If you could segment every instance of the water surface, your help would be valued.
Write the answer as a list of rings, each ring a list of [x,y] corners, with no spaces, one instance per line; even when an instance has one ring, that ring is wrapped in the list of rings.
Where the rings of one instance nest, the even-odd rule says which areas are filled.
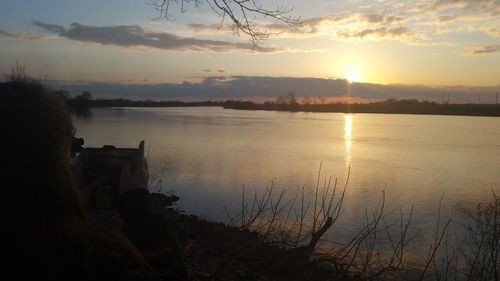
[[[319,113],[300,113],[232,110],[210,107],[192,108],[115,108],[93,109],[87,118],[75,118],[78,135],[85,138],[85,146],[101,146],[108,143],[120,147],[133,147],[143,138],[147,143],[147,155],[152,175],[164,180],[157,188],[163,192],[173,192],[181,197],[178,207],[187,212],[215,220],[226,220],[225,206],[231,213],[240,210],[243,185],[247,192],[254,190],[262,191],[271,185],[288,188],[289,195],[304,187],[310,199],[316,184],[319,166],[322,162],[321,181],[330,176],[344,183],[350,166],[351,173],[341,220],[335,230],[337,234],[348,233],[360,225],[365,211],[376,209],[385,191],[388,210],[392,210],[397,214],[401,208],[406,211],[414,205],[414,226],[425,228],[435,222],[439,202],[442,197],[443,216],[458,217],[457,207],[470,206],[489,199],[492,191],[500,192],[500,118],[488,117]]]

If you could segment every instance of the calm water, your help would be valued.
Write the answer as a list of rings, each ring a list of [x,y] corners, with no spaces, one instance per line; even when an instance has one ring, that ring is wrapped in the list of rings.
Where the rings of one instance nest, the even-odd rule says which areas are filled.
[[[414,204],[414,225],[424,229],[435,223],[439,200],[443,196],[443,216],[458,217],[457,208],[488,200],[493,190],[500,194],[500,118],[446,116],[310,113],[300,113],[228,110],[217,108],[120,108],[116,109],[94,109],[88,118],[75,118],[78,135],[85,138],[85,146],[101,146],[109,143],[121,147],[133,147],[142,139],[147,141],[147,155],[152,175],[163,178],[162,192],[173,192],[182,198],[178,206],[187,212],[215,220],[226,220],[225,206],[231,213],[240,209],[243,184],[247,191],[262,191],[269,186],[286,187],[290,195],[305,186],[307,196],[311,196],[322,162],[322,178],[331,176],[343,183],[350,165],[351,174],[341,221],[335,230],[337,234],[348,233],[359,226],[365,210],[373,210],[379,203],[385,189],[388,210],[407,210]]]

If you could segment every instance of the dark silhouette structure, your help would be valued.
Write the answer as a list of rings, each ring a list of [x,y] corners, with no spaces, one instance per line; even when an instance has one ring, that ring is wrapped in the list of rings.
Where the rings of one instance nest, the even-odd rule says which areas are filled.
[[[81,196],[81,188],[75,180],[70,164],[70,149],[74,131],[71,118],[61,97],[50,92],[37,82],[28,80],[0,83],[0,144],[4,151],[0,160],[0,185],[3,193],[0,200],[3,241],[2,252],[4,259],[2,272],[19,279],[25,276],[34,276],[43,280],[159,280],[160,275],[150,267],[143,254],[158,246],[158,231],[153,231],[152,213],[147,188],[147,170],[128,171],[128,181],[121,195],[118,208],[126,226],[125,235],[92,224],[88,218],[88,211],[84,208],[86,198]],[[144,161],[143,157],[138,162]]]

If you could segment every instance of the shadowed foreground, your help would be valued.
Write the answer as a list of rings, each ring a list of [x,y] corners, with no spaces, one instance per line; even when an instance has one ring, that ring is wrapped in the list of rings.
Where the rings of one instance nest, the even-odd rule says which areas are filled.
[[[173,209],[164,207],[172,204],[164,195],[158,194],[151,195],[153,205],[156,211],[167,218],[170,223],[170,230],[179,247],[181,263],[185,269],[188,280],[321,280],[351,280],[346,273],[336,270],[330,266],[323,266],[318,262],[312,261],[306,252],[281,248],[260,240],[256,232],[243,231],[235,227],[230,227],[221,223],[209,222],[190,215],[184,215]],[[154,264],[155,268],[161,264]]]
[[[422,261],[415,263],[406,257],[414,247],[409,244],[416,237],[408,230],[411,222],[412,210],[406,220],[401,221],[401,229],[400,238],[390,235],[384,217],[383,205],[362,230],[348,243],[336,253],[313,253],[317,241],[316,236],[321,236],[331,225],[336,216],[332,216],[310,233],[308,243],[302,246],[289,246],[275,236],[246,230],[251,228],[234,227],[219,223],[206,221],[169,207],[180,198],[156,193],[150,194],[153,208],[161,223],[155,225],[154,232],[167,238],[167,243],[160,245],[151,252],[144,253],[150,264],[166,280],[342,280],[499,280],[498,261],[500,254],[500,246],[498,236],[500,232],[500,198],[493,193],[491,202],[478,203],[477,208],[463,211],[472,221],[466,226],[467,236],[456,241],[447,236],[451,219],[436,226],[436,236],[429,246],[427,256]],[[108,211],[99,215],[97,222],[119,230],[121,223],[118,215]],[[390,240],[390,245],[376,243],[379,238]],[[264,198],[272,197],[272,191],[268,191]],[[277,209],[280,205],[276,203],[272,209]],[[254,216],[250,216],[247,221],[253,221]],[[387,236],[382,235],[383,231],[387,231]],[[322,207],[321,199],[317,199]]]
[[[165,212],[174,221],[181,239],[183,262],[190,280],[351,280],[329,267],[322,267],[317,263],[310,261],[308,256],[303,252],[281,249],[265,242],[260,242],[255,233],[241,231],[236,228],[226,226],[220,223],[216,223],[200,220],[195,217],[182,215],[170,209]]]

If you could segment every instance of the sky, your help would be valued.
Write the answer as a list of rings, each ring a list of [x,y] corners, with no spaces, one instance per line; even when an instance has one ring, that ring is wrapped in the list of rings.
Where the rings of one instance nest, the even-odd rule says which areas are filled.
[[[406,97],[441,99],[443,94],[451,94],[458,100],[475,99],[477,95],[483,95],[483,101],[500,91],[500,0],[423,0],[401,1],[371,0],[292,0],[272,0],[260,1],[263,7],[272,10],[281,5],[292,9],[288,16],[299,17],[302,24],[291,26],[256,15],[251,17],[261,30],[272,35],[255,47],[247,36],[234,34],[227,20],[221,25],[221,18],[209,8],[210,1],[201,1],[199,7],[187,2],[182,13],[180,5],[171,5],[168,18],[157,19],[158,13],[148,0],[75,1],[71,0],[1,0],[0,5],[0,74],[9,72],[11,67],[17,63],[25,66],[31,75],[44,78],[58,86],[74,91],[89,89],[102,96],[129,96],[135,98],[213,97],[228,98],[256,97],[261,98],[272,97],[292,91],[299,96],[309,97],[326,96],[339,97],[351,95],[367,99]]]

